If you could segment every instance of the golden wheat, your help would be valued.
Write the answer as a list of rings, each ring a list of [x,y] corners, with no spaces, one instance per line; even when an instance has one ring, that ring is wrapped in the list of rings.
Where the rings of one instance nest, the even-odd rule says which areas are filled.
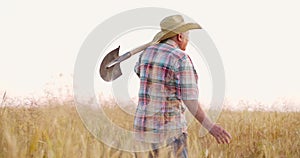
[[[0,158],[38,157],[77,158],[121,157],[128,158],[134,157],[134,153],[126,152],[111,148],[100,142],[88,132],[81,121],[72,102],[66,105],[60,106],[53,105],[29,108],[21,107],[10,107],[0,108]],[[232,142],[228,145],[218,145],[211,135],[199,136],[200,125],[195,122],[190,126],[188,144],[189,157],[193,158],[204,157],[226,157],[230,158],[235,157],[300,157],[300,113],[294,112],[253,112],[243,111],[239,112],[227,111],[223,111],[217,121],[228,130],[233,136]],[[105,109],[107,113],[113,122],[125,128],[132,128],[133,117],[129,116],[118,108],[114,107]],[[137,153],[143,157],[149,153]]]

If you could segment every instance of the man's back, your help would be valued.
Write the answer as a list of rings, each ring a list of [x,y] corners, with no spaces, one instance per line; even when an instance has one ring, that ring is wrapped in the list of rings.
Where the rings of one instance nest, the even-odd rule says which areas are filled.
[[[135,71],[140,78],[139,101],[135,117],[134,126],[135,130],[142,133],[145,131],[159,134],[171,131],[186,132],[187,127],[184,115],[185,107],[182,102],[182,99],[191,100],[198,100],[197,75],[190,59],[188,55],[177,47],[176,43],[169,39],[166,43],[162,43],[149,47],[141,54],[136,66]],[[159,141],[160,138],[152,138]]]

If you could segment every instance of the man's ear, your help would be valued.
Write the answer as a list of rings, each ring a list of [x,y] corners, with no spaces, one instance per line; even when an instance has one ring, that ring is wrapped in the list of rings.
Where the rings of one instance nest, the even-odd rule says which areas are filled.
[[[180,42],[184,41],[183,40],[183,36],[180,32],[180,34],[177,34],[177,40]]]

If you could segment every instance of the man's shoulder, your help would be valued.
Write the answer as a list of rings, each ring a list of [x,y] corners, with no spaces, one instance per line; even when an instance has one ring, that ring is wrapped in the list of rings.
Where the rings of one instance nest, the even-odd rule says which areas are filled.
[[[178,60],[183,59],[187,57],[188,57],[187,53],[177,47],[174,47],[165,43],[160,43],[149,47],[144,51],[148,52],[146,51],[152,51],[150,52],[154,51],[160,53],[166,53],[171,56],[178,59]]]

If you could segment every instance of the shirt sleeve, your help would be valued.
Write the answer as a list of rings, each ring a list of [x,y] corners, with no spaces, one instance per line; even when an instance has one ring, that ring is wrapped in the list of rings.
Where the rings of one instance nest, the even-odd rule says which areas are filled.
[[[139,69],[140,66],[142,54],[139,56],[139,57],[138,61],[136,63],[134,69],[135,74],[136,73],[139,78],[140,76],[140,67]]]
[[[136,73],[138,77],[140,76],[139,65],[139,63],[137,61],[136,64],[134,68],[134,72]]]
[[[176,74],[176,89],[177,97],[182,100],[198,100],[199,91],[198,90],[198,77],[193,65],[193,64],[189,56],[187,55],[185,55],[182,59],[178,61],[178,68]]]

